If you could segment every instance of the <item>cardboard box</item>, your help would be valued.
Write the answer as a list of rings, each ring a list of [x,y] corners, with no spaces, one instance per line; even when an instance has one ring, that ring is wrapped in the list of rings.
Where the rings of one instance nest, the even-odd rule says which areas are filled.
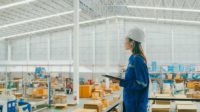
[[[111,95],[113,91],[112,90],[112,89],[105,89],[105,93],[110,93]]]
[[[21,98],[23,96],[22,93],[14,93],[14,96],[17,98]]]
[[[3,89],[4,88],[4,84],[0,84],[0,89]]]
[[[84,106],[85,109],[94,109],[98,112],[102,112],[102,103],[99,101],[93,101],[91,102],[85,103]]]
[[[172,78],[173,80],[173,77],[171,73],[167,73],[167,79],[171,80]]]
[[[152,105],[152,112],[170,112],[170,105],[159,105],[156,104]]]
[[[93,109],[76,109],[76,110],[72,112],[97,112],[97,110]]]
[[[175,98],[187,98],[187,96],[182,94],[178,95],[174,95]]]
[[[193,98],[193,92],[189,92],[187,93],[186,94],[187,98]]]
[[[191,81],[187,82],[187,87],[191,89],[195,89],[194,88],[195,85],[199,85],[200,83],[197,81]]]
[[[110,89],[114,91],[119,91],[120,89],[120,87],[118,83],[112,83],[114,84],[110,84]]]
[[[196,91],[200,91],[200,83],[196,83],[195,85],[194,83],[194,90]]]
[[[106,90],[106,85],[103,81],[103,83],[101,83],[101,86],[102,90]]]
[[[67,102],[67,96],[64,94],[56,94],[53,96],[53,100],[54,104],[66,104]]]
[[[101,86],[99,85],[101,84],[95,84],[94,86],[94,90],[102,90]]]
[[[155,100],[155,104],[159,104],[166,105],[170,104],[170,101],[161,100],[157,100],[156,102]]]
[[[102,108],[107,108],[109,105],[109,100],[104,98],[105,99],[101,99],[102,104]]]
[[[155,97],[161,97],[168,98],[172,96],[169,94],[155,94]]]
[[[192,98],[198,98],[199,100],[200,96],[200,91],[196,91],[198,92],[194,92],[192,96],[194,97]]]
[[[175,79],[178,79],[176,80],[181,79],[181,77],[180,73],[176,73]]]
[[[156,94],[155,97],[160,98],[170,98],[172,96],[169,94]],[[166,104],[168,104],[166,105],[170,104],[170,101],[161,100],[157,100],[156,99],[155,104],[163,104],[161,105]]]
[[[177,112],[197,112],[197,106],[195,105],[177,105]]]
[[[193,105],[194,103],[190,101],[175,101],[175,104],[178,105]]]
[[[44,88],[35,88],[37,89],[33,89],[32,94],[33,97],[46,97],[48,94],[48,90]]]
[[[80,87],[79,92],[80,98],[90,98],[92,94],[92,85],[80,85],[79,89]]]
[[[92,97],[90,98],[95,99],[99,99],[100,97],[100,93],[98,92],[93,92],[92,95]]]

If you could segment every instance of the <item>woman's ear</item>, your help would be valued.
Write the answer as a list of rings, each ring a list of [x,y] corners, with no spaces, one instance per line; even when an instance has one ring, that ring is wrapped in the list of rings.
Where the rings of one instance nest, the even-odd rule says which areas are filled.
[[[133,49],[134,44],[134,40],[132,43],[131,41],[131,46]]]

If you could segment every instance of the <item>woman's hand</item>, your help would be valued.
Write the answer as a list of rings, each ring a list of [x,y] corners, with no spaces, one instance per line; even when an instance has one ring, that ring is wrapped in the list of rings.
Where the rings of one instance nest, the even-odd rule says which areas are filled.
[[[112,78],[112,82],[115,83],[119,83],[121,81],[113,79]]]

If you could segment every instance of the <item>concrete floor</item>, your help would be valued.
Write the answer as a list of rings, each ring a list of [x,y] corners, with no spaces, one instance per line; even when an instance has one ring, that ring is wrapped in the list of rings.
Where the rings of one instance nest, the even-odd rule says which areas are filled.
[[[84,103],[89,101],[89,99],[80,99],[80,104],[79,104],[76,106],[69,106],[63,109],[55,109],[54,107],[45,109],[43,110],[37,112],[72,112],[76,109],[79,108],[83,108],[83,105]]]
[[[68,106],[67,108],[61,109],[55,109],[54,107],[50,108],[48,108],[38,111],[34,111],[37,112],[72,112],[76,109],[79,108],[83,108],[84,103],[91,101],[95,101],[89,98],[80,98],[80,103],[78,105],[74,106]],[[71,95],[67,95],[67,101],[68,103],[73,102],[73,96]],[[117,92],[115,92],[115,93],[111,95],[106,97],[106,98],[110,99],[108,98],[112,98],[113,95],[118,95],[122,92],[119,91]],[[200,112],[200,102],[198,103],[196,103],[196,104],[198,108],[197,112]],[[171,112],[176,112],[175,105],[171,105],[173,109],[172,110]]]
[[[37,112],[72,112],[76,109],[79,108],[83,108],[84,103],[92,101],[96,101],[89,98],[80,98],[80,103],[76,106],[69,106],[63,109],[55,109],[54,107],[50,108],[42,109],[44,110],[36,111]],[[104,97],[108,99],[114,98],[111,96],[118,95],[122,92],[118,91],[118,92],[114,92],[112,95]],[[68,104],[69,102],[73,102],[73,96],[71,95],[67,95],[67,100]]]

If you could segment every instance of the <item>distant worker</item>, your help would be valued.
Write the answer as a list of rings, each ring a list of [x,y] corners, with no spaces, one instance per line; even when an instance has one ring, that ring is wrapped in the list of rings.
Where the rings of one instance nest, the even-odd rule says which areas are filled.
[[[132,29],[131,29],[128,34],[125,40],[125,48],[126,50],[130,50],[132,54],[131,55],[129,58],[129,62],[127,67],[125,75],[125,79],[121,80],[120,82],[120,86],[124,87],[123,94],[123,112],[147,112],[148,100],[149,79],[149,75],[147,65],[147,60],[144,54],[141,43],[144,41],[144,37],[145,37],[143,30],[140,29],[136,27]]]

